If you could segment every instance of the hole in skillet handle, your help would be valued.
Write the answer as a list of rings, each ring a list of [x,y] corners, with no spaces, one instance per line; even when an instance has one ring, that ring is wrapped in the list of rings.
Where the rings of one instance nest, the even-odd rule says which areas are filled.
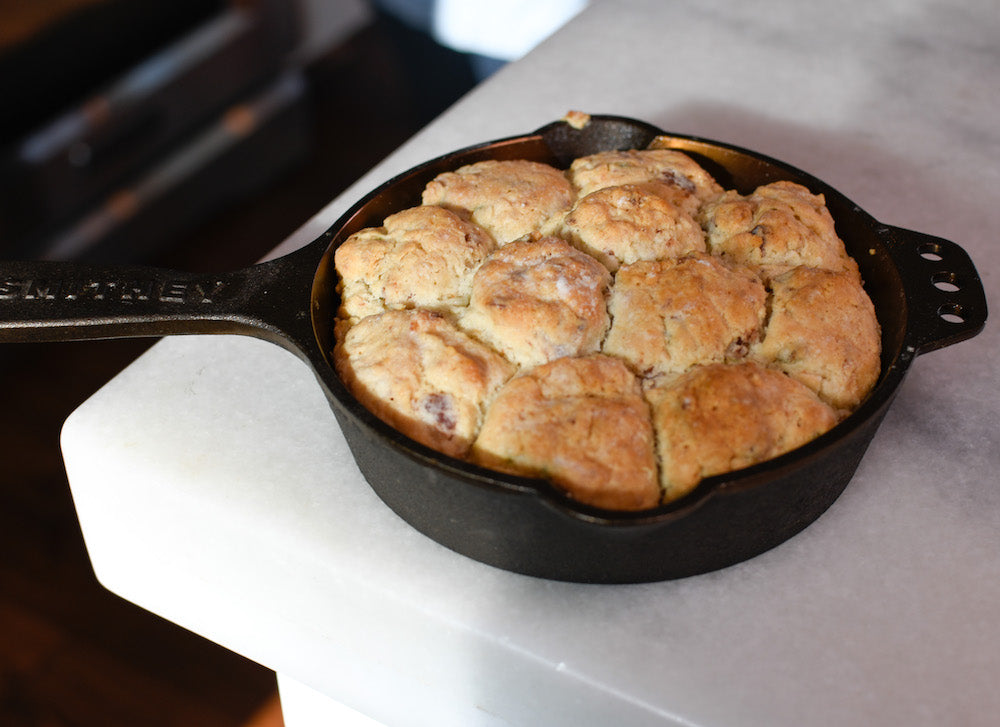
[[[985,292],[976,268],[965,250],[949,240],[901,228],[888,226],[879,231],[889,253],[898,267],[905,292],[905,301],[908,312],[907,345],[917,354],[939,349],[974,337],[984,328],[988,313]]]

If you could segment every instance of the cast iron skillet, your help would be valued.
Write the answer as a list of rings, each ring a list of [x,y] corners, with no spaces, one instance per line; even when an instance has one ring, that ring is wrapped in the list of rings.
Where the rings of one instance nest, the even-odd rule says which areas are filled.
[[[274,342],[294,352],[313,368],[364,476],[384,502],[414,527],[447,547],[490,565],[529,575],[570,581],[616,583],[670,579],[711,571],[748,559],[787,540],[821,515],[846,487],[916,355],[970,338],[983,329],[987,315],[985,295],[973,263],[960,247],[946,240],[881,224],[826,184],[791,166],[741,148],[697,138],[670,135],[672,146],[693,156],[725,187],[747,192],[759,185],[781,179],[797,182],[824,196],[850,254],[856,258],[882,327],[882,371],[875,389],[854,413],[826,434],[799,449],[765,463],[704,480],[691,494],[672,504],[638,514],[608,512],[575,503],[542,481],[499,474],[438,454],[396,432],[369,413],[349,394],[331,366],[334,320],[339,303],[332,252],[349,235],[366,226],[378,226],[388,214],[419,203],[422,187],[438,173],[484,159],[530,159],[566,167],[573,158],[602,150],[642,148],[663,131],[645,123],[621,117],[595,116],[582,130],[556,121],[531,134],[486,143],[446,154],[395,177],[361,199],[320,238],[292,254],[245,269],[216,276],[134,267],[109,268],[46,262],[0,262],[0,341],[49,341],[182,334],[245,334]]]

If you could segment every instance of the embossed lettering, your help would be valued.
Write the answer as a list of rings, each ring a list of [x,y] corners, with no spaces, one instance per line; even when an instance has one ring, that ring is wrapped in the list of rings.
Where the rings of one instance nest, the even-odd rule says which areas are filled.
[[[195,286],[201,296],[201,302],[207,304],[212,303],[215,297],[224,289],[225,285],[222,281],[217,281],[211,284],[207,284],[203,287],[200,283]]]
[[[121,298],[124,301],[145,301],[149,300],[152,294],[152,290],[153,286],[152,282],[131,282],[126,284],[123,288]]]
[[[95,299],[100,300],[109,299],[113,300],[118,298],[119,294],[119,283],[116,281],[106,281],[101,285],[100,285],[95,293]]]
[[[30,281],[25,287],[23,293],[24,300],[54,300],[59,294],[60,285],[58,281],[43,281]]]
[[[101,283],[97,281],[70,281],[64,288],[64,300],[93,299],[99,300],[103,298],[101,292]]]
[[[0,300],[15,300],[34,301],[51,300],[80,301],[88,300],[101,301],[105,300],[132,303],[148,301],[183,304],[211,304],[227,286],[221,280],[190,283],[176,280],[161,282],[150,280],[112,280],[74,279],[62,280],[3,278],[0,282]]]
[[[0,300],[8,300],[21,298],[25,287],[25,280],[7,278],[0,281]]]
[[[179,282],[169,282],[164,284],[158,297],[161,302],[174,302],[183,303],[187,301],[188,284]]]

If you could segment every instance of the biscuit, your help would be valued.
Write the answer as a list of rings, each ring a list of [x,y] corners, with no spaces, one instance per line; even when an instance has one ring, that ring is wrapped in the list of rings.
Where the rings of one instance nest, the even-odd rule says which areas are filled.
[[[603,265],[559,237],[523,238],[503,246],[487,259],[474,276],[469,306],[460,318],[460,325],[473,335],[489,344],[520,366],[533,366],[556,358],[597,352],[610,324],[606,305],[612,276]]]
[[[334,353],[336,370],[355,397],[379,418],[418,442],[454,457],[465,455],[478,432],[486,406],[500,386],[515,372],[514,367],[496,352],[461,332],[441,314],[424,310],[387,311],[364,318],[339,338]]]
[[[436,309],[467,305],[473,274],[484,259],[497,247],[488,232],[453,212],[436,206],[419,206],[388,216],[380,228],[366,228],[350,236],[335,252],[335,266],[340,277],[342,303],[341,314],[355,320],[390,309],[418,307]]]
[[[707,233],[709,251],[744,264],[760,267],[765,278],[777,275],[799,265],[835,271],[857,271],[856,264],[847,254],[842,240],[837,236],[832,218],[821,195],[814,195],[806,188],[793,182],[779,181],[758,187],[751,195],[743,196],[731,189],[701,209],[700,221]]]
[[[666,501],[674,500],[691,491],[703,478],[743,468],[775,457],[808,442],[834,426],[837,420],[835,412],[808,388],[781,372],[750,362],[737,364],[713,364],[697,367],[666,386],[646,389],[646,396],[651,405],[660,469],[660,479]]]
[[[686,212],[676,205],[669,186],[658,181],[606,187],[593,192],[579,200],[563,222],[562,235],[579,248],[598,259],[613,273],[620,265],[643,260],[656,260],[706,249],[705,237],[700,225]]]
[[[759,337],[765,321],[767,296],[763,283],[752,271],[703,253],[696,253],[675,260],[643,261],[624,266],[616,274],[609,304],[612,324],[602,349],[604,353],[621,357],[629,363],[637,374],[647,379],[682,373],[695,364],[741,360]]]
[[[875,384],[880,372],[880,329],[872,303],[854,274],[837,273],[809,268],[796,268],[771,280],[770,286],[772,291],[771,312],[766,332],[753,353],[806,385],[836,409],[850,410],[856,407]]]
[[[673,203],[689,214],[694,215],[704,203],[722,193],[723,189],[707,172],[690,157],[682,152],[671,149],[654,149],[634,150],[604,151],[575,159],[571,164],[568,174],[579,199],[606,187],[655,181],[666,184]]]
[[[651,420],[637,380],[619,360],[599,355],[576,358],[562,358],[518,374],[501,389],[491,406],[472,450],[472,458],[485,466],[522,475],[544,477],[578,501],[606,509],[639,510],[656,506],[660,500]]]
[[[572,204],[574,197],[572,189],[563,172],[547,164],[524,160],[488,160],[461,167],[453,172],[442,173],[427,184],[422,193],[422,203],[464,210],[470,214],[472,221],[487,229],[500,245],[535,232],[546,234],[555,231]]]

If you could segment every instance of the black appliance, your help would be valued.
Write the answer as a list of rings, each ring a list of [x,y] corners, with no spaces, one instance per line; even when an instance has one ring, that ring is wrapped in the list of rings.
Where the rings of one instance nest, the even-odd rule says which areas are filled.
[[[103,259],[140,257],[172,231],[260,181],[267,174],[305,152],[309,134],[302,108],[303,82],[300,69],[290,61],[302,37],[302,4],[285,0],[36,0],[0,6],[0,239],[1,258]]]

